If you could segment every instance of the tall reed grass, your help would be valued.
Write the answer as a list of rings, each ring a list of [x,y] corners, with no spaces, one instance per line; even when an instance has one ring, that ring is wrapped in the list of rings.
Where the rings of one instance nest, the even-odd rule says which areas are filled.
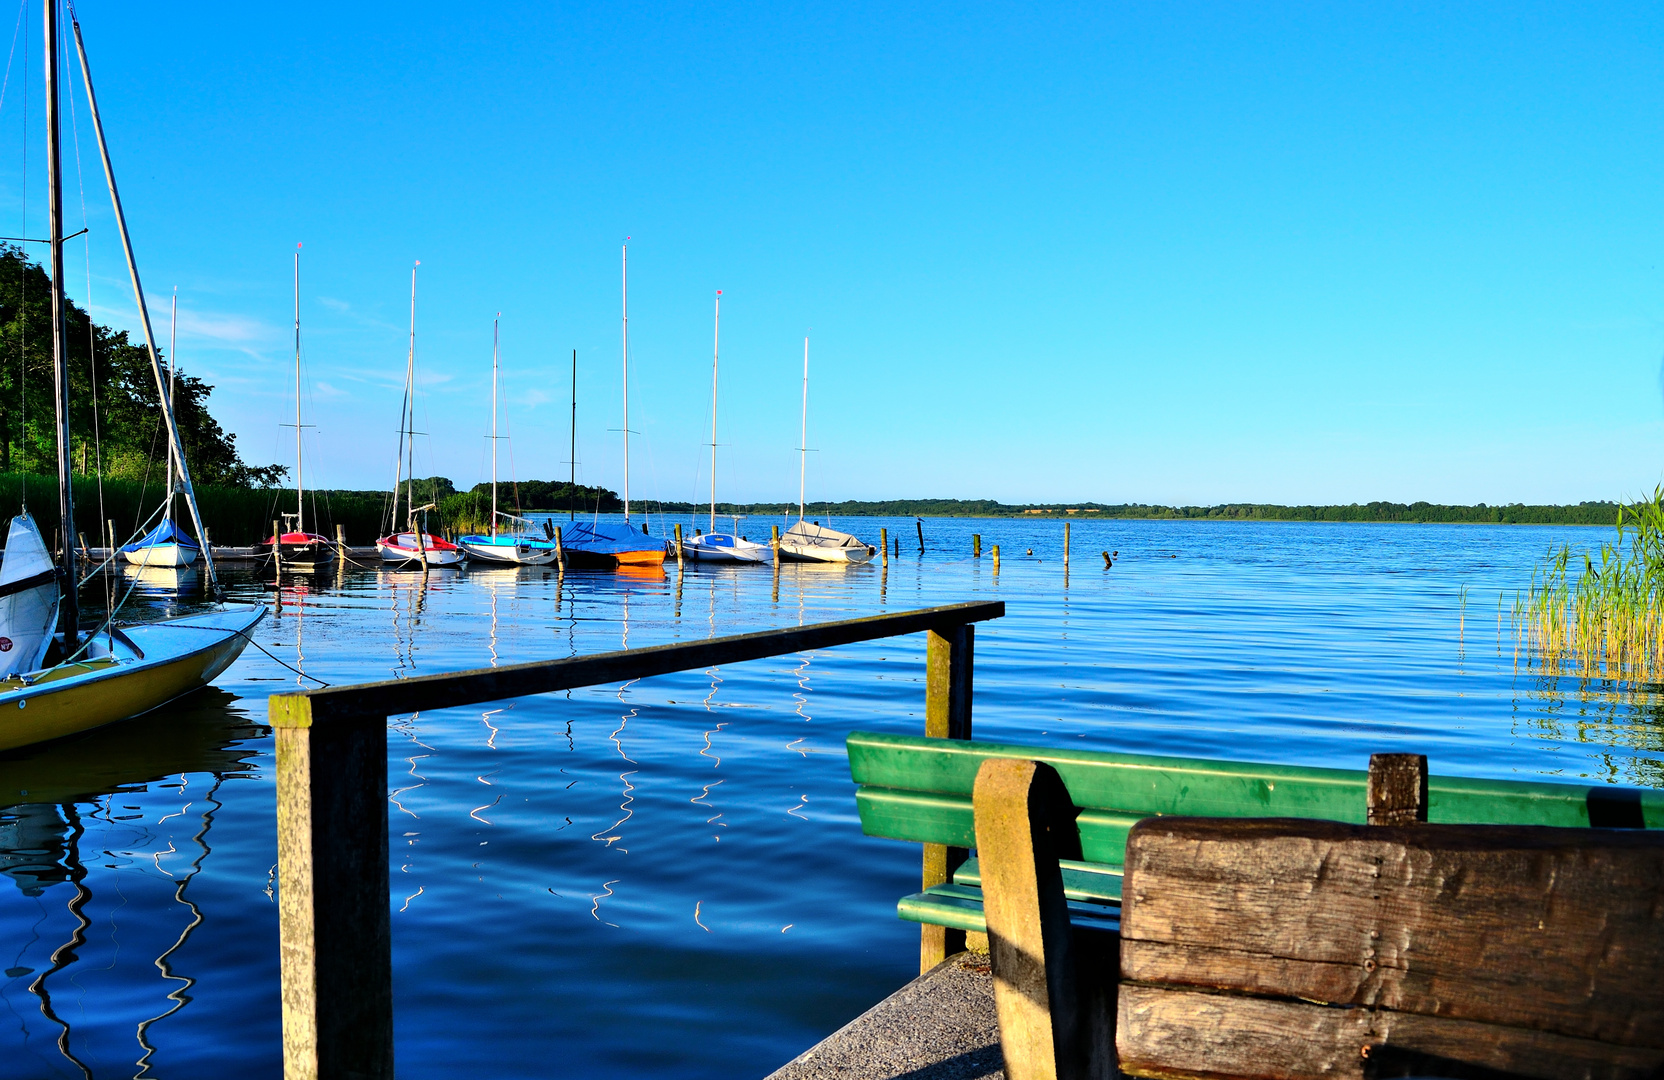
[[[1651,497],[1619,506],[1616,543],[1603,543],[1596,554],[1575,555],[1567,545],[1553,552],[1534,571],[1530,590],[1515,601],[1516,664],[1523,648],[1528,666],[1584,677],[1652,683],[1664,681],[1664,487],[1658,487]]]

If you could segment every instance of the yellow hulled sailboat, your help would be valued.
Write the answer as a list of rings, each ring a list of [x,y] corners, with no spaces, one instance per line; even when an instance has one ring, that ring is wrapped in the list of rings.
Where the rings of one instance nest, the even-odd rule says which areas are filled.
[[[65,543],[56,561],[27,511],[11,519],[0,569],[0,751],[55,739],[146,713],[206,685],[238,658],[265,609],[259,606],[225,606],[182,618],[118,627],[114,612],[89,634],[81,631],[79,611],[80,570],[73,543]],[[67,370],[64,331],[62,188],[60,176],[57,0],[44,0],[48,179],[52,293],[52,324],[61,537],[75,537]],[[75,38],[98,141],[148,345],[180,494],[184,495],[200,537],[202,528],[169,392],[162,371],[93,92],[88,62],[77,23]],[[209,585],[216,585],[211,552],[203,551]]]

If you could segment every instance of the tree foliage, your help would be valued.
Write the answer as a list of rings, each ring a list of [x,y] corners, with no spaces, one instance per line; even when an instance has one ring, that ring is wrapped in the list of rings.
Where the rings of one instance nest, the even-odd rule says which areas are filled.
[[[76,473],[88,476],[101,470],[106,478],[163,481],[167,443],[152,366],[144,344],[130,341],[127,333],[97,324],[78,305],[66,300],[64,315],[70,403],[69,425]],[[56,456],[50,279],[40,265],[27,259],[18,247],[0,243],[0,473],[51,474],[56,471]],[[266,487],[281,483],[288,471],[280,466],[251,467],[240,458],[234,440],[208,412],[207,400],[213,388],[189,373],[178,372],[174,383],[175,412],[193,481],[206,485]]]

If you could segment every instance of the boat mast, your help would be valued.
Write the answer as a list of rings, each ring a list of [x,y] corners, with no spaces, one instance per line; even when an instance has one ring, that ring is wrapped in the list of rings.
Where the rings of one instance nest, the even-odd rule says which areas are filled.
[[[493,406],[492,429],[492,499],[491,534],[494,538],[497,534],[498,487],[497,478],[498,471],[497,440],[498,386],[499,370],[498,332],[499,312],[493,323]]]
[[[802,394],[802,424],[800,440],[800,523],[804,518],[804,502],[806,483],[806,458],[807,448],[806,429],[808,374],[808,358],[809,340],[806,335],[804,345],[803,387]]]
[[[176,361],[177,285],[173,291],[170,315],[170,344],[168,354],[168,401],[174,400]],[[167,497],[164,514],[164,521],[171,524],[174,514],[175,472],[175,457],[170,439],[168,450]]]
[[[709,531],[715,533],[716,482],[715,478],[717,439],[717,396],[721,290],[716,291],[715,324],[713,340],[713,392],[712,415],[711,470],[711,506]]]
[[[626,237],[622,253],[623,298],[623,427],[624,471],[624,514],[626,525],[630,521],[628,419],[628,357],[627,272],[627,242],[630,237]]]
[[[72,459],[69,424],[69,388],[64,321],[62,207],[57,50],[57,0],[44,0],[45,16],[44,27],[49,197],[49,221],[54,392],[60,507],[61,566],[64,574],[60,584],[60,625],[65,656],[75,653],[79,644],[78,579],[72,489]]]
[[[90,74],[90,67],[78,23],[71,8],[72,25],[91,116],[112,201],[116,222],[123,246],[144,332],[158,394],[162,399],[169,441],[175,461],[179,487],[185,496],[202,549],[208,585],[217,591],[218,585],[212,555],[191,479],[170,394],[165,387],[148,309],[138,271]],[[55,98],[49,98],[49,109],[56,109]],[[54,173],[57,168],[54,149]],[[56,148],[55,126],[53,141]]]
[[[299,259],[301,244],[297,243],[294,259],[294,331],[295,351],[296,435],[297,489],[297,504],[296,533],[304,533],[304,519],[301,408],[301,364],[298,278],[299,274]]]
[[[420,543],[419,532],[416,528],[414,514],[413,456],[414,372],[414,334],[417,268],[420,264],[418,259],[413,266],[411,280],[409,347],[407,363],[406,404],[405,416],[401,417],[405,430],[402,434],[405,438],[407,459],[406,468],[407,500],[407,521],[410,529],[418,534],[418,543]]]
[[[576,498],[575,477],[575,442],[577,405],[576,404],[576,363],[577,351],[574,347],[572,357],[572,405],[571,444],[569,454],[570,477],[569,482],[569,520],[575,520],[575,502]]]

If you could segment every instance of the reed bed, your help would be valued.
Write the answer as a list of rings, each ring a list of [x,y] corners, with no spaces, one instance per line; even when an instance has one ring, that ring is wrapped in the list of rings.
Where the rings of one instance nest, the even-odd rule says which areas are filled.
[[[1526,663],[1550,673],[1647,683],[1664,682],[1664,487],[1657,488],[1651,497],[1619,506],[1616,543],[1603,543],[1596,554],[1573,553],[1568,545],[1554,551],[1534,570],[1530,591],[1516,599],[1513,615],[1516,638],[1515,664],[1524,650]]]

